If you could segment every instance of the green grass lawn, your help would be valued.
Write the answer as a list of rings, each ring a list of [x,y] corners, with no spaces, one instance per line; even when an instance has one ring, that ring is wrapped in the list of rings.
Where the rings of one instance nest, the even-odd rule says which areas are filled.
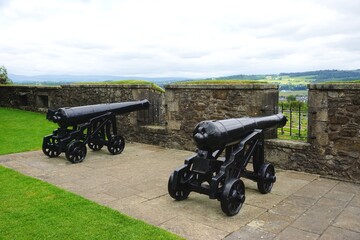
[[[1,184],[0,193],[0,239],[88,239],[180,239],[179,237],[161,229],[131,218],[109,208],[101,206],[84,198],[58,188],[54,186],[36,179],[28,177],[14,171],[0,166],[0,180]]]
[[[107,239],[181,239],[179,237],[161,229],[131,218],[109,208],[97,204],[79,196],[63,190],[45,182],[23,175],[15,171],[0,166],[0,239]],[[5,154],[30,150],[41,149],[43,136],[51,133],[57,126],[45,119],[45,114],[36,113],[12,109],[0,108],[0,153]]]
[[[45,114],[37,113],[15,109],[5,108],[0,108],[0,155],[19,152],[41,149],[42,145],[43,137],[52,133],[53,130],[57,128],[57,125],[53,123],[46,120]]]

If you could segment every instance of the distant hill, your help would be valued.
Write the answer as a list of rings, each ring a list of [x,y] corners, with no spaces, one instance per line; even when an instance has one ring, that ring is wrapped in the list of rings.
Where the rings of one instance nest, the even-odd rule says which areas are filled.
[[[282,73],[278,74],[258,75],[240,75],[222,76],[215,79],[234,79],[261,80],[268,79],[269,77],[273,78],[280,77],[286,77],[295,78],[300,77],[313,80],[311,82],[315,82],[338,81],[343,81],[360,80],[360,69],[355,70],[322,70],[314,71],[298,72]]]
[[[188,78],[178,77],[144,77],[124,76],[102,75],[40,75],[30,76],[22,75],[8,74],[9,78],[16,84],[24,84],[53,85],[57,85],[73,83],[78,82],[103,82],[107,81],[130,80],[144,80],[148,81],[153,82],[161,86],[174,82],[179,81],[188,80]]]
[[[314,71],[282,73],[278,74],[258,75],[236,75],[226,76],[215,78],[217,81],[222,79],[226,80],[230,79],[249,80],[264,80],[270,83],[279,84],[281,90],[306,90],[309,83],[332,82],[343,82],[347,81],[360,80],[360,69],[355,70],[322,70]]]
[[[217,80],[231,80],[235,79],[242,80],[260,80],[280,85],[280,90],[307,90],[307,84],[312,83],[334,81],[340,82],[345,81],[360,80],[360,69],[355,70],[324,70],[300,72],[296,72],[273,74],[255,75],[257,74],[247,75],[242,74],[212,78],[207,78],[206,80],[212,79]],[[162,87],[167,84],[168,84],[180,81],[185,81],[200,80],[181,77],[143,77],[125,76],[103,75],[44,75],[30,76],[9,74],[9,78],[16,84],[56,85],[58,85],[79,82],[99,82],[125,80],[143,80],[152,82]]]
[[[279,76],[300,77],[308,77],[314,80],[314,82],[338,81],[344,81],[359,80],[360,78],[360,69],[356,69],[358,70],[327,70],[311,71],[305,72],[285,73],[280,73]]]

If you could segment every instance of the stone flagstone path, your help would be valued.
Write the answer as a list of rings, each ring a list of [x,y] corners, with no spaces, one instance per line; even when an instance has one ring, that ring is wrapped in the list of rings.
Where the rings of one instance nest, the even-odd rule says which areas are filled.
[[[192,192],[187,200],[178,202],[173,200],[167,193],[167,184],[170,173],[183,163],[184,159],[193,155],[192,152],[163,148],[156,146],[128,142],[123,153],[115,156],[109,154],[105,149],[98,152],[89,151],[85,160],[79,164],[72,164],[66,160],[63,154],[59,157],[50,159],[40,151],[6,155],[0,156],[0,164],[6,167],[14,169],[22,173],[45,181],[136,218],[160,227],[177,234],[187,239],[202,239],[206,240],[217,239],[233,240],[238,239],[332,239],[360,239],[360,185],[356,184],[321,178],[315,175],[298,172],[277,170],[277,180],[270,194],[262,195],[257,190],[256,183],[245,179],[246,200],[239,214],[233,217],[227,217],[221,210],[220,203],[216,200],[210,200],[207,196]]]

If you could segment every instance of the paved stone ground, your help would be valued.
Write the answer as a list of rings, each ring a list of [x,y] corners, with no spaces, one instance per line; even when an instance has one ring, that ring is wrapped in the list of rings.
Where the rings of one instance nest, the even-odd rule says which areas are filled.
[[[123,153],[115,156],[109,154],[105,149],[98,152],[89,151],[85,161],[79,164],[72,164],[66,160],[63,154],[57,158],[49,159],[40,151],[30,152],[0,156],[0,164],[18,171],[24,174],[38,178],[124,213],[175,233],[187,239],[224,239],[228,240],[245,239],[360,239],[360,185],[320,178],[316,175],[289,171],[283,171],[277,170],[277,180],[270,194],[263,195],[258,192],[255,183],[244,179],[246,190],[246,200],[239,214],[233,217],[226,217],[221,210],[220,202],[208,199],[208,196],[192,193],[187,200],[178,202],[173,200],[167,193],[167,181],[171,172],[183,163],[184,159],[194,154],[190,152],[163,148],[155,146],[133,143],[127,145]]]

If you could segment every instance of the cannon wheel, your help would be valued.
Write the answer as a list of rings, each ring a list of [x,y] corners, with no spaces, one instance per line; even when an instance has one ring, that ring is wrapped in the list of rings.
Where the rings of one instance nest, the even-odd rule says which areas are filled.
[[[237,214],[240,210],[245,200],[245,189],[243,181],[239,179],[232,179],[225,185],[223,193],[222,193],[220,201],[221,201],[221,208],[223,212],[229,216],[233,216]]]
[[[168,183],[168,189],[169,195],[173,198],[178,201],[184,200],[189,196],[190,192],[191,191],[185,188],[185,187],[180,184],[176,184],[175,189],[173,186],[173,182],[175,181],[174,177],[174,173],[173,172],[170,176]],[[186,177],[185,175],[184,177]],[[180,180],[179,181],[180,183]]]
[[[270,163],[265,163],[263,164],[262,164],[259,171],[260,177],[257,183],[257,186],[260,193],[265,194],[269,193],[271,190],[276,179],[275,175],[275,171],[274,166]]]
[[[45,137],[43,141],[42,149],[44,154],[51,158],[59,156],[61,152],[58,146],[58,141],[56,138],[50,137]]]
[[[104,144],[97,144],[93,142],[89,142],[88,144],[89,148],[93,150],[94,151],[98,151],[102,149],[103,145]]]
[[[86,145],[79,141],[72,141],[74,142],[70,142],[67,146],[65,154],[66,154],[66,157],[70,162],[75,163],[79,163],[83,161],[84,160],[87,153],[87,150]]]
[[[108,151],[114,155],[119,154],[124,150],[125,145],[125,141],[123,137],[118,135],[113,135],[115,136],[112,136],[107,147],[108,147]]]
[[[101,140],[105,140],[105,135],[103,130],[101,130],[96,133],[98,134],[94,134],[93,139],[91,139],[88,143],[89,148],[93,150],[93,151],[97,151],[101,150],[104,145],[105,144],[101,143]],[[94,132],[97,126],[97,125],[95,125],[96,127],[92,126],[95,128],[93,130]],[[99,143],[94,143],[97,142]]]

